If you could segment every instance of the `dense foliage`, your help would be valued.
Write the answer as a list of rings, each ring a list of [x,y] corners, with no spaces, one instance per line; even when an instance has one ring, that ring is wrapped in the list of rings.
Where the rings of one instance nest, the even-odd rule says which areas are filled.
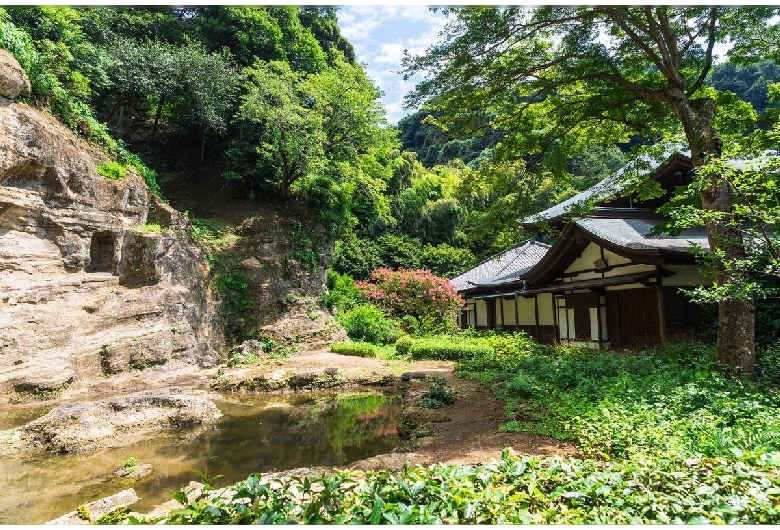
[[[378,91],[355,62],[353,48],[339,33],[335,8],[254,6],[66,7],[14,7],[0,8],[0,46],[13,52],[32,81],[31,102],[49,110],[77,133],[104,146],[121,164],[127,164],[126,149],[142,151],[151,165],[161,163],[152,147],[162,130],[171,152],[188,151],[173,164],[189,171],[208,165],[212,180],[227,177],[247,184],[246,192],[305,201],[334,235],[356,224],[353,209],[381,218],[387,202],[382,194],[390,178],[392,161],[398,156],[395,132],[386,125]],[[139,169],[156,192],[153,176],[146,167]],[[175,180],[188,177],[178,170],[169,177]]]
[[[457,312],[464,304],[463,299],[459,296],[450,282],[445,278],[438,277],[425,270],[416,270],[380,268],[372,271],[368,281],[356,281],[356,286],[363,294],[366,299],[376,304],[392,316],[398,318],[410,316],[423,321],[443,322],[456,316]]]
[[[220,498],[214,498],[209,491],[190,501],[182,492],[173,495],[184,504],[184,508],[146,522],[177,524],[283,524],[291,522],[313,524],[436,524],[449,523],[472,524],[547,523],[565,524],[708,523],[774,523],[778,517],[776,506],[780,492],[778,477],[767,469],[780,463],[777,453],[768,456],[760,462],[764,469],[760,470],[739,462],[697,459],[682,466],[668,461],[609,463],[586,460],[511,456],[507,450],[500,460],[478,466],[435,466],[397,471],[368,471],[364,477],[346,471],[330,476],[264,480],[256,474],[228,488]]]

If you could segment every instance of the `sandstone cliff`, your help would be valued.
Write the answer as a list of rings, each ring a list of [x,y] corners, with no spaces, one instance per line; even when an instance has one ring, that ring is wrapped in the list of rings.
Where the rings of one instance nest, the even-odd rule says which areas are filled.
[[[34,394],[40,397],[56,394],[71,384],[154,366],[211,366],[218,362],[223,340],[217,307],[210,295],[208,268],[200,249],[188,239],[189,220],[150,194],[142,178],[130,169],[120,181],[101,177],[95,168],[106,160],[48,114],[7,98],[17,95],[0,89],[0,403]],[[0,86],[25,86],[26,81],[7,81],[22,70],[0,66]],[[162,231],[143,230],[147,222],[161,225]],[[10,62],[7,53],[0,62]]]

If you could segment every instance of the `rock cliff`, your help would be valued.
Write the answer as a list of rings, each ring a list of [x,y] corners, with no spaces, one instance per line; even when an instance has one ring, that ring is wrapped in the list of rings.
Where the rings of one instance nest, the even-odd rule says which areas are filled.
[[[26,79],[12,79],[23,74],[8,53],[0,57],[0,86],[20,87],[0,94],[0,404],[32,396],[43,397],[59,394],[72,383],[88,384],[91,379],[168,363],[196,367],[217,364],[223,340],[217,307],[210,295],[207,265],[200,249],[188,239],[189,220],[151,194],[142,178],[131,169],[118,181],[100,176],[96,169],[106,158],[83,142],[49,115],[11,99],[30,86]]]

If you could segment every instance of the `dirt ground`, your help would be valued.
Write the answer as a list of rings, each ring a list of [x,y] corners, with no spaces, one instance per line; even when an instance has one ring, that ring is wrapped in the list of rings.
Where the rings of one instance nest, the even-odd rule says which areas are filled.
[[[505,447],[517,454],[540,456],[577,456],[578,450],[571,444],[541,435],[522,433],[498,433],[499,426],[505,422],[503,403],[494,397],[491,391],[476,381],[455,376],[451,370],[442,375],[449,381],[449,388],[455,391],[456,400],[454,404],[439,409],[452,418],[452,420],[433,424],[433,434],[414,441],[411,445],[414,452],[423,456],[425,461],[454,464],[478,464],[493,458],[499,458]]]

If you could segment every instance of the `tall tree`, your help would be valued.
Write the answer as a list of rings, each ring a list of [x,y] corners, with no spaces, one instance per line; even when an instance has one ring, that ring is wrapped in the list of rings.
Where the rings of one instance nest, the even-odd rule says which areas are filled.
[[[777,10],[768,8],[692,7],[594,7],[497,8],[475,7],[444,9],[453,16],[445,31],[442,42],[430,48],[423,56],[406,59],[407,73],[428,72],[428,76],[408,99],[411,104],[427,102],[444,113],[442,120],[467,130],[479,124],[487,111],[496,113],[491,126],[510,131],[500,144],[505,153],[520,155],[547,153],[552,160],[563,160],[562,153],[578,153],[585,144],[597,142],[609,145],[637,133],[657,138],[661,132],[677,131],[683,134],[690,149],[694,169],[704,166],[709,159],[721,157],[724,138],[756,119],[752,111],[731,123],[718,119],[718,102],[723,100],[715,90],[707,88],[705,82],[713,64],[715,44],[732,41],[731,56],[749,59],[762,55],[774,60],[779,56]],[[706,225],[714,263],[715,281],[724,285],[740,272],[723,264],[743,259],[745,250],[740,234],[731,221],[734,215],[732,190],[724,180],[708,176],[698,193],[703,210],[721,213],[709,217]],[[748,375],[753,373],[755,333],[753,302],[742,299],[727,298],[720,300],[717,357],[722,365],[741,369]]]

